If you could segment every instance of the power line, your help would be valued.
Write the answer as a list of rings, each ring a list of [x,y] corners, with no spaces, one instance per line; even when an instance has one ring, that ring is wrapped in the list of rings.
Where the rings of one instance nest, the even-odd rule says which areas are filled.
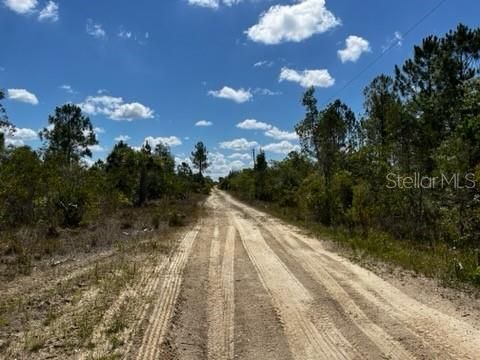
[[[398,45],[396,41],[390,44],[385,50],[371,62],[356,75],[351,79],[334,95],[329,98],[324,105],[328,105],[331,101],[339,96],[342,92],[359,78],[366,72],[382,59],[384,55],[388,53],[392,49]],[[441,0],[417,22],[403,33],[402,33],[402,39],[404,39],[411,33],[428,18],[440,8],[447,0]]]

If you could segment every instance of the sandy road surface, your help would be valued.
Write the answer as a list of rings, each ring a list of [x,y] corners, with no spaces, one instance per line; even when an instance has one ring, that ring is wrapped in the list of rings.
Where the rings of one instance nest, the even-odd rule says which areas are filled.
[[[168,265],[155,305],[140,347],[134,353],[136,359],[366,359],[478,359],[480,355],[480,330],[465,322],[461,315],[447,314],[412,298],[376,275],[323,248],[321,242],[304,235],[297,229],[237,201],[216,189],[208,200],[206,218],[181,242],[179,255]]]

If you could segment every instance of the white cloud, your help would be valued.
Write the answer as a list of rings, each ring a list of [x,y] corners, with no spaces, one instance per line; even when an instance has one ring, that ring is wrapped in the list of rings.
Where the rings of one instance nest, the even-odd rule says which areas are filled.
[[[117,34],[119,38],[126,39],[130,39],[132,36],[133,35],[132,32],[123,30],[120,30],[118,34]]]
[[[67,93],[74,94],[75,92],[76,91],[72,88],[73,87],[67,84],[63,84],[65,85],[61,85],[59,88],[66,91]]]
[[[246,32],[247,36],[253,41],[271,45],[289,41],[294,42],[299,42],[308,38],[316,34],[323,33],[341,24],[340,20],[335,17],[325,6],[325,0],[300,0],[292,5],[273,5],[269,10],[262,14],[257,24],[249,28]]]
[[[274,62],[272,61],[262,60],[264,61],[259,61],[253,64],[255,65],[252,66],[257,67],[269,67],[273,66]]]
[[[103,28],[101,24],[94,23],[92,19],[88,19],[86,25],[86,33],[98,39],[101,39],[106,38],[106,32]]]
[[[34,94],[30,92],[25,89],[8,89],[7,92],[7,98],[17,101],[27,103],[34,105],[37,105],[39,102],[35,94]]]
[[[292,151],[297,151],[301,150],[299,145],[295,145],[290,142],[285,140],[278,143],[272,143],[262,147],[263,150],[268,151],[279,154],[287,154],[291,152]]]
[[[205,8],[216,9],[220,7],[220,5],[231,6],[235,5],[241,2],[243,0],[188,0],[188,3],[193,6],[203,7]]]
[[[143,144],[145,144],[148,142],[150,146],[154,149],[160,143],[170,147],[173,147],[178,146],[182,144],[182,142],[179,138],[175,136],[163,137],[154,137],[150,136],[145,138]]]
[[[264,122],[258,121],[254,119],[247,119],[242,122],[237,124],[236,127],[241,129],[248,130],[260,130],[264,131],[264,135],[279,140],[296,140],[299,138],[295,132],[289,132],[281,130],[275,126]]]
[[[332,86],[335,84],[335,80],[326,69],[314,70],[308,70],[298,71],[284,67],[281,71],[279,78],[279,82],[286,81],[297,82],[302,86],[306,88],[311,86],[327,88]]]
[[[231,160],[225,157],[225,155],[219,152],[214,152],[209,154],[210,167],[207,170],[207,172],[211,177],[216,178],[227,175],[232,171],[236,171],[248,167],[249,164],[247,164],[240,160]]]
[[[59,13],[58,15],[59,9],[59,5],[53,1],[49,1],[45,6],[40,12],[38,18],[39,21],[48,21],[55,22],[59,20]]]
[[[220,0],[188,0],[188,3],[191,5],[208,8],[210,8],[214,9],[219,7]]]
[[[252,157],[252,155],[247,153],[234,153],[230,155],[227,157],[231,159],[246,160],[250,160]]]
[[[278,140],[296,140],[298,139],[298,135],[294,132],[289,132],[281,130],[276,127],[273,127],[264,133],[266,136],[271,137]]]
[[[111,115],[111,119],[116,120],[123,120],[130,121],[134,119],[142,119],[153,118],[153,111],[149,108],[138,102],[130,103],[123,104],[116,108]]]
[[[395,47],[396,46],[401,47],[403,43],[403,36],[399,31],[395,31],[393,35],[393,37],[387,39],[387,40],[386,44],[382,46],[382,52],[384,52],[391,48]]]
[[[131,139],[131,137],[127,135],[121,135],[117,136],[114,140],[117,142],[123,141],[121,142],[126,142]]]
[[[281,92],[273,91],[269,89],[265,88],[256,88],[254,91],[254,93],[259,95],[266,96],[275,96],[283,94]]]
[[[137,119],[144,119],[153,118],[154,114],[154,111],[148,107],[138,102],[129,103],[125,103],[121,97],[115,97],[104,95],[100,96],[88,96],[85,101],[79,105],[86,114],[93,115],[102,114],[113,120],[126,121],[131,121]]]
[[[340,50],[339,49],[337,53],[342,63],[344,63],[348,61],[355,62],[359,59],[362,54],[366,52],[370,52],[371,50],[369,42],[361,37],[353,35],[350,35],[345,42],[345,49]]]
[[[6,145],[19,146],[23,146],[26,141],[30,141],[37,140],[38,136],[37,132],[31,129],[27,128],[17,128],[12,132],[4,128],[0,128],[0,132],[5,134],[5,141]]]
[[[95,145],[88,146],[88,148],[90,151],[95,153],[102,152],[106,151],[106,149],[100,145],[97,144]]]
[[[270,130],[272,127],[272,125],[262,122],[258,121],[255,119],[247,119],[235,125],[238,128],[248,130]]]
[[[92,132],[93,132],[94,135],[97,136],[100,134],[106,133],[104,129],[99,127],[95,127]],[[84,136],[88,136],[90,135],[90,131],[88,130],[84,130],[83,132]]]
[[[209,161],[210,165],[206,172],[210,176],[215,179],[228,175],[232,171],[240,170],[249,166],[253,166],[252,161],[244,162],[251,159],[247,154],[247,158],[234,157],[230,156],[227,157],[223,154],[219,152],[213,152],[209,154]],[[175,158],[175,162],[178,166],[183,162],[187,163],[190,167],[194,167],[189,157],[185,157],[185,154],[178,154]]]
[[[19,14],[26,14],[31,12],[34,11],[39,1],[35,0],[5,0],[3,1],[5,5],[5,6],[9,8],[11,10]]]
[[[204,120],[199,120],[201,121],[197,121],[195,124],[196,127],[208,127],[213,125],[213,122]]]
[[[246,90],[242,88],[236,90],[225,85],[221,90],[214,91],[214,90],[208,91],[208,95],[215,97],[220,98],[231,100],[238,103],[243,103],[251,100],[253,96],[250,90]]]
[[[236,139],[229,141],[225,141],[220,143],[220,148],[225,149],[240,151],[244,151],[258,146],[258,143],[254,141],[249,141],[244,138],[238,138],[240,139]]]

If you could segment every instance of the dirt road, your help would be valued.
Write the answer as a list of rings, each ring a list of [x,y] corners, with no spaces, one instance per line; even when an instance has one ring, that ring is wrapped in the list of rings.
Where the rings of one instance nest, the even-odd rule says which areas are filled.
[[[198,227],[192,230],[184,239],[177,254],[166,264],[161,289],[138,349],[128,353],[127,357],[142,359],[355,359],[478,359],[480,355],[480,330],[462,320],[461,315],[447,314],[414,299],[374,274],[325,249],[319,241],[304,235],[297,229],[237,201],[216,189],[207,201],[207,215]]]

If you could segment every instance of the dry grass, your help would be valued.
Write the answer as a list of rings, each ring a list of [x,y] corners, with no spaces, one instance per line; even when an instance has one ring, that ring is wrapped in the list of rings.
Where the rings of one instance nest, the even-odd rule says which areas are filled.
[[[97,223],[86,225],[77,229],[55,229],[55,233],[48,234],[38,229],[21,229],[15,233],[3,234],[0,243],[0,276],[2,280],[0,287],[0,358],[39,358],[47,356],[66,357],[72,356],[81,349],[87,350],[93,347],[92,338],[96,326],[101,322],[104,315],[121,293],[138,281],[143,271],[154,266],[163,257],[168,256],[176,244],[176,227],[196,220],[200,210],[199,202],[204,199],[199,197],[193,201],[156,203],[142,209],[127,209],[110,218],[100,219]],[[128,323],[135,301],[128,301],[112,318],[106,330],[106,336],[113,349],[122,346],[121,334]],[[172,214],[181,219],[181,223],[171,223]]]

